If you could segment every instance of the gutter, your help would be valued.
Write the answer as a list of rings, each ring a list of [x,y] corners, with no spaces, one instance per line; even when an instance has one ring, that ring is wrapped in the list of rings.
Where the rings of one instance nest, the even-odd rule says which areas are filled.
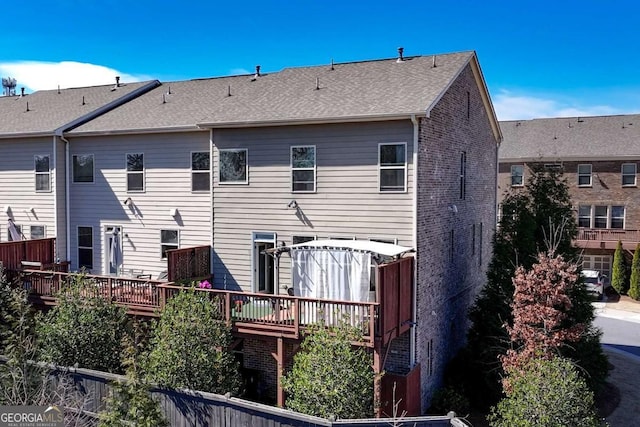
[[[421,116],[425,116],[425,112],[408,112],[402,114],[351,116],[338,117],[316,118],[317,119],[304,118],[298,119],[294,118],[279,120],[262,120],[239,122],[235,121],[229,122],[208,122],[198,123],[197,127],[202,129],[225,128],[267,127],[274,126],[301,125],[326,124],[339,123],[352,123],[378,121],[384,121],[405,120],[412,117]]]

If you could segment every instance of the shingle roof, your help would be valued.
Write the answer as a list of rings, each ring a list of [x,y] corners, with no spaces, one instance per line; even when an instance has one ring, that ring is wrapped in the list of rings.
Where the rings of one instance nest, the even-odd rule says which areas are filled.
[[[238,125],[256,123],[362,119],[376,117],[425,113],[474,56],[474,52],[437,55],[435,69],[432,56],[411,57],[400,63],[392,59],[335,64],[332,70],[330,64],[309,67],[287,68],[281,71],[262,75],[253,81],[251,75],[212,78],[167,83],[76,129],[72,134],[116,131],[125,132],[196,128],[199,123],[213,126]]]
[[[640,114],[627,115],[540,119],[499,122],[504,138],[499,150],[500,161],[531,160],[547,160],[551,161],[572,159],[576,160],[587,159],[608,159],[632,157],[640,158]]]
[[[57,129],[62,128],[75,121],[86,116],[90,116],[113,103],[117,103],[122,100],[145,88],[159,84],[158,81],[121,84],[117,89],[113,90],[114,85],[75,88],[55,90],[42,90],[23,96],[0,97],[0,138],[53,134]]]

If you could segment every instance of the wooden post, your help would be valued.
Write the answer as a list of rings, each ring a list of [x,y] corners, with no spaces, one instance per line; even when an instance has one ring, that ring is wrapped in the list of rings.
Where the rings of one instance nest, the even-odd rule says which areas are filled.
[[[277,337],[277,352],[275,356],[277,364],[277,370],[276,374],[277,378],[277,406],[283,408],[285,403],[285,396],[284,391],[282,385],[282,379],[284,368],[284,362],[285,358],[284,351],[284,339],[281,337]]]
[[[383,414],[382,415],[381,388],[381,382],[382,360],[382,350],[381,345],[379,340],[374,344],[373,359],[374,381],[374,413],[377,418],[381,418]]]
[[[110,276],[107,280],[108,293],[108,297],[111,302],[113,299],[113,295],[112,280]]]
[[[225,316],[226,322],[228,326],[231,326],[232,322],[232,318],[231,311],[232,307],[231,306],[231,294],[227,292],[225,294]]]

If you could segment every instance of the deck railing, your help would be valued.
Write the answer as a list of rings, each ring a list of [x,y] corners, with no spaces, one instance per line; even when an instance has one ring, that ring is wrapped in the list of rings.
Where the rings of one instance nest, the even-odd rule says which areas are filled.
[[[579,228],[576,240],[579,241],[594,241],[615,242],[619,241],[628,242],[640,242],[640,230],[608,229]]]
[[[344,323],[359,329],[362,334],[365,345],[373,346],[376,337],[379,333],[380,307],[378,303],[315,299],[284,295],[273,295],[201,288],[193,290],[210,299],[217,307],[220,318],[228,323],[236,333],[298,338],[303,330],[313,324],[328,326],[335,326]],[[86,285],[81,289],[88,296],[101,296],[127,307],[130,314],[156,316],[164,307],[169,299],[188,288],[165,282],[131,278],[104,276],[84,275]],[[21,284],[29,290],[34,301],[50,305],[56,304],[56,294],[76,280],[75,275],[69,273],[35,270],[24,270]]]

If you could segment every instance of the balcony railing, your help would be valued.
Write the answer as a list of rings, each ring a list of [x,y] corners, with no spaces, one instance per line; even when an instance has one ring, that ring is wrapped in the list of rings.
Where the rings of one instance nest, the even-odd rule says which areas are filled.
[[[590,248],[615,249],[617,242],[621,241],[625,249],[633,250],[638,242],[640,242],[640,230],[606,229],[579,228],[576,240],[579,247]]]
[[[195,291],[210,299],[217,307],[220,317],[230,325],[235,333],[299,338],[301,331],[313,324],[328,326],[335,326],[345,323],[360,330],[365,345],[372,347],[379,333],[380,307],[378,303],[312,299],[290,296],[195,288]],[[170,298],[186,289],[169,282],[118,277],[86,275],[82,291],[88,296],[100,296],[127,307],[129,313],[134,315],[157,316]],[[25,270],[21,280],[23,287],[29,290],[33,302],[54,306],[57,302],[56,294],[72,284],[76,276],[68,273],[36,270]]]

